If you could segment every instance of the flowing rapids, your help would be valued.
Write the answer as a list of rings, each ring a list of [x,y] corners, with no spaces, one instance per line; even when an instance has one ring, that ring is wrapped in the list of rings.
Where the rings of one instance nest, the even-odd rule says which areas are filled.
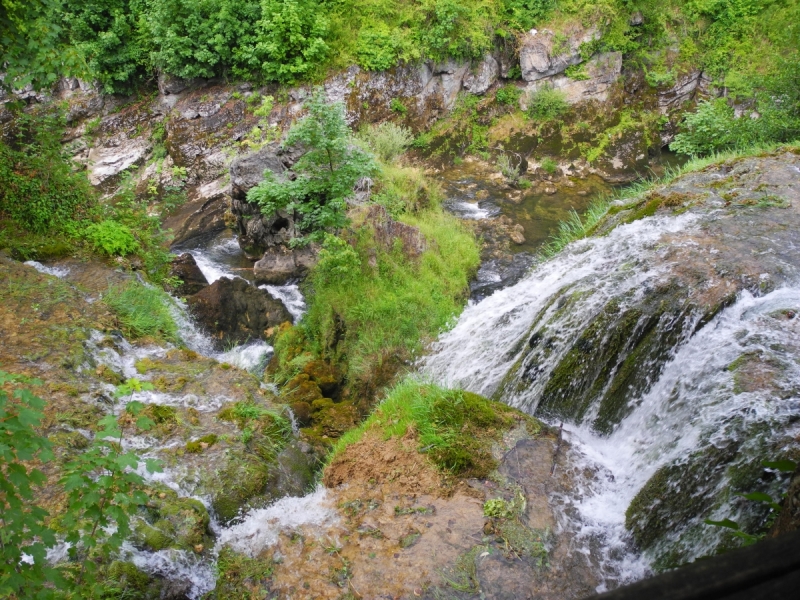
[[[681,469],[697,468],[690,458],[713,456],[734,445],[738,450],[736,467],[747,468],[746,456],[757,465],[764,448],[779,448],[798,432],[800,365],[795,358],[800,352],[795,315],[800,311],[800,287],[783,287],[759,298],[743,291],[733,303],[704,325],[699,315],[690,317],[662,369],[645,362],[637,367],[649,370],[652,381],[647,391],[627,397],[629,413],[607,433],[601,434],[591,424],[599,409],[595,402],[583,417],[564,424],[579,477],[572,495],[550,499],[559,508],[559,526],[574,536],[576,551],[587,554],[606,580],[599,589],[644,577],[667,548],[678,548],[686,561],[714,551],[722,531],[702,524],[705,515],[687,514],[675,522],[645,553],[636,551],[626,524],[626,509],[658,470],[676,465]],[[689,213],[676,217],[652,217],[617,227],[607,236],[574,242],[561,255],[539,265],[522,281],[468,307],[452,330],[443,334],[421,366],[424,373],[438,382],[489,395],[535,415],[545,385],[563,358],[610,299],[618,299],[621,312],[638,301],[667,267],[658,258],[661,235],[697,229],[698,217]],[[737,389],[736,361],[743,356],[759,356],[780,365],[774,382],[765,389]],[[731,487],[730,468],[722,478],[704,487],[702,482],[691,492],[705,498],[724,498],[710,503],[712,519],[747,518],[741,503],[724,492]],[[547,353],[528,350],[547,328]],[[790,314],[790,324],[775,317]],[[568,292],[571,305],[561,310]]]

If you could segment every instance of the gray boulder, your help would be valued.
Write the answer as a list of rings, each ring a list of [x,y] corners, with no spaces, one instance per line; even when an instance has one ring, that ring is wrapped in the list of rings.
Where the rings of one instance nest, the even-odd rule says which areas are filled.
[[[474,65],[471,71],[467,73],[463,80],[463,87],[467,90],[474,94],[481,95],[485,93],[497,80],[500,72],[500,67],[496,59],[491,55],[487,53],[481,61]]]
[[[304,247],[291,249],[284,245],[276,245],[266,250],[262,258],[254,264],[254,275],[258,283],[275,284],[279,285],[284,284],[290,280],[304,277],[317,262],[318,247],[313,244]]]
[[[599,39],[601,35],[600,31],[594,27],[587,30],[575,29],[562,33],[562,40],[565,35],[567,41],[559,42],[557,34],[549,30],[538,31],[534,29],[530,31],[524,39],[520,51],[520,65],[523,79],[530,82],[536,81],[556,75],[565,71],[567,67],[581,63],[583,59],[581,55],[581,45]]]
[[[275,145],[270,144],[252,153],[234,159],[230,166],[230,174],[233,198],[242,200],[246,199],[247,192],[263,180],[265,171],[269,170],[276,174],[282,173],[285,169],[282,160],[277,154],[278,150]]]

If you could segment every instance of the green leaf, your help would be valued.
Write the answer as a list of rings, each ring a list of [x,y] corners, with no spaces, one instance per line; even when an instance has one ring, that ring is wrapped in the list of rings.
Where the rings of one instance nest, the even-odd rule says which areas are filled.
[[[786,460],[768,461],[764,460],[761,464],[767,468],[790,473],[794,472],[797,468],[797,463],[791,460],[785,459]]]
[[[737,494],[749,500],[761,502],[772,503],[774,502],[771,496],[765,493],[761,492],[753,492],[745,494]]]
[[[727,518],[720,521],[715,521],[707,518],[704,522],[709,525],[727,528],[738,531],[740,527],[737,523]]]

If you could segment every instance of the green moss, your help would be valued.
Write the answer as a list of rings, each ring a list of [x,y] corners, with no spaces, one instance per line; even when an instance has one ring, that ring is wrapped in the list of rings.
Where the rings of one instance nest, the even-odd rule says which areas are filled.
[[[273,573],[273,562],[260,558],[253,558],[237,553],[225,545],[220,551],[217,561],[217,579],[215,589],[206,597],[210,600],[251,600],[256,597],[261,597],[255,590],[262,590],[265,598],[270,585],[270,581]]]
[[[168,548],[175,548],[191,552],[203,548],[208,541],[210,518],[204,505],[199,501],[192,498],[180,498],[174,491],[164,488],[161,492],[151,495],[151,500],[146,507],[144,518],[138,521],[134,527],[134,539],[136,543],[153,551],[157,551]]]
[[[227,522],[236,517],[248,501],[264,494],[271,479],[270,464],[257,456],[248,453],[230,452],[225,465],[219,472],[214,475],[212,483],[210,481],[211,502],[213,509],[223,523]]]
[[[162,597],[161,590],[162,586],[161,582],[143,572],[131,562],[113,561],[104,573],[101,572],[99,577],[102,586],[101,597],[105,599],[146,600],[158,600]]]
[[[209,447],[214,445],[218,440],[218,436],[215,434],[209,434],[198,439],[187,443],[185,449],[187,453],[200,453]]]

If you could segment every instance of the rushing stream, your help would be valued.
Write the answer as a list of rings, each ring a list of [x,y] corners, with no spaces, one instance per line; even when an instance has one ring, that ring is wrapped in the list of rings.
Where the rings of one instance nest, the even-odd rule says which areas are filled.
[[[607,583],[635,580],[647,575],[652,561],[676,550],[688,561],[710,552],[720,540],[720,529],[705,526],[695,514],[679,520],[644,555],[634,551],[626,525],[626,511],[634,498],[660,468],[696,468],[692,457],[709,457],[734,445],[741,455],[755,462],[767,446],[773,450],[797,433],[796,417],[800,404],[796,391],[800,382],[800,365],[790,357],[798,350],[797,331],[774,316],[800,312],[800,287],[788,287],[757,298],[744,291],[733,304],[703,326],[697,314],[687,319],[678,342],[661,370],[643,361],[637,368],[652,369],[650,390],[628,397],[629,413],[605,436],[592,425],[600,409],[599,402],[589,407],[584,417],[565,424],[574,462],[595,476],[578,481],[574,495],[550,499],[559,507],[561,527],[574,533],[578,551],[593,555]],[[518,283],[468,307],[452,330],[443,334],[423,364],[424,373],[441,383],[481,393],[536,415],[544,390],[560,363],[611,299],[617,299],[620,313],[641,300],[655,285],[666,266],[657,259],[663,249],[658,240],[665,234],[690,231],[698,227],[698,215],[687,213],[677,217],[652,217],[619,226],[606,236],[575,242],[558,256],[540,265]],[[733,365],[740,356],[768,356],[782,365],[772,390],[738,390]],[[713,505],[713,518],[747,518],[736,498],[725,498],[731,480],[730,470],[719,480],[686,492],[703,499],[724,497]],[[746,461],[738,458],[740,468],[747,468]]]

